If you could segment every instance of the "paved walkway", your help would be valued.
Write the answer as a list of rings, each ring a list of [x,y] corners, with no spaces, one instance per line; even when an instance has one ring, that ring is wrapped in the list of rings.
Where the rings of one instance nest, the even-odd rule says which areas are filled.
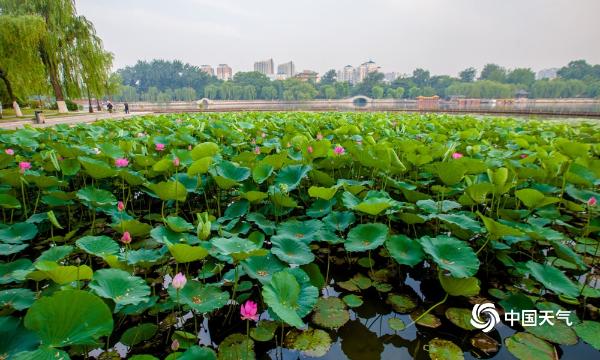
[[[152,112],[137,112],[128,114],[118,113],[109,114],[111,113],[99,112],[101,113],[82,114],[60,117],[51,117],[46,119],[44,124],[34,124],[33,120],[24,119],[8,122],[0,122],[0,128],[7,129],[15,129],[24,127],[25,125],[29,125],[33,127],[46,127],[61,124],[67,124],[90,123],[99,120],[109,119],[114,120],[121,120],[136,116],[149,114]]]

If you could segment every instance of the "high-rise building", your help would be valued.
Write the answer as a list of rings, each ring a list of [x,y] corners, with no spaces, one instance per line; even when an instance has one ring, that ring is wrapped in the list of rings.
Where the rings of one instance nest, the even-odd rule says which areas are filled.
[[[254,63],[254,71],[259,72],[266,75],[273,75],[274,73],[274,63],[272,58],[266,60],[258,61]]]
[[[232,79],[233,75],[232,72],[232,68],[226,64],[219,64],[217,68],[217,78],[221,80],[227,81]]]
[[[366,78],[369,73],[378,72],[379,68],[374,61],[369,60],[369,61],[364,63],[359,66],[357,72],[356,83],[360,83],[361,82]]]
[[[399,74],[395,72],[388,72],[384,74],[384,82],[390,83],[397,79],[399,76]]]
[[[355,71],[354,67],[350,65],[346,65],[343,69],[338,71],[337,76],[338,81],[343,82],[347,82],[354,83],[355,77]]]
[[[294,77],[302,81],[309,81],[316,82],[318,77],[318,73],[312,70],[303,70],[303,71],[295,75]]]
[[[209,75],[214,76],[214,71],[211,65],[201,65],[200,69],[203,73],[204,72]]]
[[[293,62],[294,61],[289,61],[289,62],[281,64],[278,65],[277,70],[277,75],[282,75],[283,77],[288,78],[293,77],[295,74],[295,66]]]

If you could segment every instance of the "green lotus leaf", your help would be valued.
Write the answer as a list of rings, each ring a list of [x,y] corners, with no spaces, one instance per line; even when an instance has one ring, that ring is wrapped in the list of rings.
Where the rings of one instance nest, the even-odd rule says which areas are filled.
[[[328,200],[332,199],[335,195],[338,189],[337,187],[329,187],[327,188],[323,187],[311,186],[308,191],[309,195],[309,196],[322,199],[324,200]]]
[[[270,193],[270,197],[273,203],[279,206],[286,208],[294,208],[298,206],[297,202],[290,196],[286,195],[283,193],[277,190],[273,191],[275,192]]]
[[[278,327],[278,323],[274,321],[263,320],[258,323],[256,327],[250,330],[250,336],[255,340],[263,342],[269,341],[273,338]]]
[[[321,357],[325,356],[331,347],[332,341],[328,333],[319,329],[307,329],[309,330],[301,331],[295,330],[288,333],[284,341],[284,346],[301,352],[304,356],[311,357]]]
[[[69,354],[64,351],[52,348],[41,347],[34,351],[29,351],[17,353],[11,360],[70,360]]]
[[[117,199],[111,192],[104,190],[88,186],[88,187],[80,189],[76,193],[77,198],[79,199],[86,205],[93,208],[100,207],[113,206],[117,205]]]
[[[256,256],[248,258],[241,262],[245,271],[250,277],[259,281],[260,283],[265,284],[270,282],[273,275],[274,274],[284,269],[287,266],[278,259],[272,254],[270,253],[264,256]]]
[[[216,285],[205,285],[200,282],[193,280],[189,280],[183,288],[178,291],[170,285],[168,292],[172,300],[188,306],[197,313],[201,314],[208,313],[221,308],[226,305],[229,299],[229,293],[222,291]]]
[[[244,335],[238,333],[227,336],[219,345],[218,360],[255,360],[256,358],[254,351],[254,342],[245,335]]]
[[[166,227],[162,226],[159,226],[154,228],[150,231],[150,235],[153,239],[162,244],[173,244],[184,243],[190,245],[200,244],[198,237],[188,233],[181,233],[175,232]]]
[[[472,276],[476,274],[479,268],[480,262],[472,248],[468,246],[466,242],[458,240],[452,237],[441,235],[434,238],[427,236],[422,237],[418,240],[423,248],[424,252],[431,256],[437,265],[441,268],[450,272],[451,275],[457,278],[464,278]]]
[[[360,307],[363,303],[363,301],[361,297],[357,295],[353,294],[348,294],[350,295],[345,295],[342,299],[346,304],[348,307],[353,308]]]
[[[250,207],[250,203],[245,200],[240,200],[233,203],[229,205],[225,211],[224,216],[220,219],[227,220],[231,220],[239,218],[245,215],[248,211]]]
[[[464,359],[463,352],[459,346],[454,343],[450,341],[437,338],[434,338],[427,343],[429,355],[432,360],[459,360]]]
[[[246,191],[248,192],[241,193],[240,196],[245,199],[253,203],[262,201],[268,198],[268,194],[264,192],[258,191]]]
[[[0,291],[0,305],[5,308],[12,308],[19,311],[29,308],[34,302],[36,297],[34,292],[29,289],[20,288],[16,289],[9,289]]]
[[[580,323],[574,326],[575,333],[584,341],[589,344],[597,350],[600,350],[600,337],[597,336],[600,332],[600,323],[596,321],[585,320]]]
[[[450,307],[446,309],[445,314],[446,318],[455,325],[465,330],[475,330],[475,328],[470,322],[472,317],[471,310],[463,308]]]
[[[35,261],[48,261],[57,262],[61,260],[70,255],[73,251],[74,247],[69,245],[64,245],[60,246],[54,246],[43,252]]]
[[[23,259],[18,259],[12,262],[4,263],[0,263],[0,285],[3,285],[11,283],[25,280],[25,276],[34,269],[32,262],[28,259],[22,258]]]
[[[473,184],[466,188],[465,193],[472,201],[478,204],[481,204],[485,202],[488,194],[494,192],[494,186],[491,184],[486,182],[484,183],[479,183]]]
[[[406,295],[402,295],[390,293],[387,297],[386,302],[391,305],[394,310],[399,313],[408,313],[416,308],[417,304],[412,298]]]
[[[211,348],[194,345],[190,347],[182,354],[175,359],[179,360],[217,360],[217,356]]]
[[[423,312],[422,310],[417,310],[410,313],[410,318],[418,325],[429,328],[434,329],[440,327],[442,324],[441,320],[436,316],[430,313],[425,314],[427,315],[422,316]]]
[[[285,186],[288,192],[294,190],[307,175],[312,168],[311,166],[299,165],[289,165],[282,168],[276,176],[275,181],[275,186]]]
[[[143,354],[139,355],[134,355],[129,358],[129,360],[159,360],[159,359],[151,355]],[[180,354],[179,353],[177,359],[181,358]]]
[[[559,138],[555,143],[556,149],[573,159],[580,157],[586,157],[590,149],[590,145],[586,144],[576,141],[570,141],[563,138]]]
[[[209,253],[209,251],[203,247],[199,246],[193,246],[186,244],[173,244],[168,246],[169,251],[177,263],[188,263],[204,259]]]
[[[44,346],[53,347],[62,347],[74,345],[95,345],[100,337],[111,335],[113,328],[113,318],[108,306],[98,297],[90,293],[79,290],[64,290],[55,293],[49,297],[43,297],[36,301],[29,309],[25,317],[24,325],[28,329],[36,332]]]
[[[405,325],[404,321],[399,318],[397,318],[391,317],[393,318],[388,318],[388,324],[389,328],[395,331],[401,331],[405,329],[406,327],[406,323]]]
[[[125,345],[129,346],[133,346],[150,339],[155,336],[158,326],[154,324],[150,323],[144,323],[139,325],[132,327],[128,329],[121,335],[120,342]]]
[[[300,328],[305,326],[299,313],[301,307],[300,302],[301,286],[295,275],[289,270],[283,270],[273,275],[271,281],[263,286],[262,295],[265,302],[274,313],[281,319],[290,325]],[[311,286],[314,290],[315,299],[317,294],[317,289]]]
[[[560,199],[553,197],[547,197],[539,191],[534,189],[521,189],[523,190],[518,190],[514,193],[528,208],[538,208],[546,206],[560,201]]]
[[[20,223],[16,223],[0,229],[0,240],[6,243],[11,244],[19,244],[25,241],[33,239],[38,234],[38,230],[35,224],[24,222]]]
[[[38,270],[39,275],[43,278],[48,278],[61,285],[82,280],[88,280],[92,279],[93,273],[92,269],[88,265],[75,266],[71,265],[65,266],[58,265],[57,263],[50,261],[38,261],[35,265]]]
[[[0,194],[0,206],[5,209],[19,209],[21,208],[21,204],[19,200],[15,197],[11,195],[7,194]]]
[[[182,218],[177,216],[170,216],[165,219],[165,223],[172,231],[177,232],[188,232],[193,230],[194,226],[193,225]]]
[[[2,316],[0,319],[0,353],[7,359],[11,359],[17,354],[23,352],[34,350],[39,344],[40,340],[36,334],[28,330],[23,327],[23,320],[19,318],[7,316]]]
[[[78,158],[79,161],[84,168],[87,173],[95,179],[101,179],[111,177],[116,175],[116,169],[110,166],[105,162],[91,158],[82,156]]]
[[[110,225],[114,230],[122,234],[126,231],[128,231],[132,237],[144,237],[149,234],[152,229],[153,229],[151,225],[144,223],[134,219],[129,220],[123,220],[116,224]]]
[[[320,268],[315,262],[301,266],[301,269],[308,275],[311,284],[315,287],[320,290],[324,288],[325,284],[325,278],[321,272]]]
[[[245,167],[241,167],[234,163],[229,161],[220,161],[216,167],[217,175],[229,180],[233,181],[237,183],[246,180],[250,175],[250,169]]]
[[[518,332],[513,335],[505,339],[506,346],[509,352],[517,358],[521,360],[537,359],[544,360],[558,360],[558,356],[554,347],[545,341],[531,334],[522,332]]]
[[[136,305],[142,302],[147,302],[150,295],[150,288],[143,279],[132,275],[125,271],[117,269],[102,269],[95,272],[93,279],[89,285],[93,292],[101,297],[113,300],[118,305],[116,309],[126,305]]]
[[[219,147],[216,143],[212,142],[206,142],[199,144],[194,147],[191,152],[191,156],[194,161],[200,159],[207,157],[211,157],[215,155],[219,152]]]
[[[447,223],[458,226],[462,229],[467,230],[474,233],[479,233],[483,231],[483,230],[479,222],[465,215],[461,214],[440,214],[435,217]]]
[[[458,183],[462,180],[466,172],[467,171],[462,163],[458,161],[449,161],[451,162],[437,163],[436,168],[437,174],[445,185],[450,186],[456,185]]]
[[[269,178],[273,172],[273,168],[274,167],[269,164],[265,163],[260,163],[253,168],[252,173],[252,177],[254,181],[258,184],[262,184],[265,180]]]
[[[147,187],[157,195],[161,200],[166,201],[170,200],[185,201],[187,197],[187,190],[184,184],[178,181],[163,181],[158,183],[149,183],[145,185]]]
[[[438,275],[439,280],[442,287],[449,295],[454,296],[475,296],[479,294],[480,290],[479,279],[473,277],[461,278],[457,278],[450,276],[445,275],[440,271]]]
[[[388,234],[388,228],[385,224],[375,223],[368,223],[359,225],[351,229],[347,235],[347,239],[344,245],[348,252],[361,252],[375,249],[384,244]]]
[[[342,300],[336,297],[328,297],[326,298],[319,298],[316,303],[312,319],[314,323],[322,327],[330,329],[337,329],[343,326],[347,322],[349,321],[350,316],[345,304]]]
[[[319,232],[323,228],[323,224],[320,220],[312,219],[314,220],[303,221],[293,220],[289,220],[278,225],[277,230],[277,236],[293,238],[305,243],[308,244],[317,239]]]
[[[385,246],[390,254],[398,263],[403,265],[414,266],[419,263],[424,259],[424,254],[421,246],[418,241],[411,239],[404,235],[392,235],[385,242]]]
[[[352,209],[374,216],[379,214],[385,210],[393,206],[392,200],[385,198],[369,198],[355,205]]]
[[[564,321],[556,319],[549,319],[552,321],[552,325],[547,322],[541,323],[542,320],[539,317],[543,314],[538,314],[538,325],[523,327],[526,331],[542,339],[555,343],[563,345],[574,345],[578,343],[578,338],[573,328],[565,323]],[[550,314],[554,317],[555,313],[553,310]]]
[[[382,339],[378,337],[376,333],[367,328],[365,325],[360,322],[360,318],[355,320],[351,320],[343,327],[338,330],[338,333],[341,340],[341,348],[347,358],[354,359],[380,359],[383,357],[384,345]],[[360,338],[360,342],[356,340]]]
[[[448,200],[438,201],[437,202],[430,199],[426,200],[420,200],[416,202],[416,205],[428,213],[433,214],[447,213],[453,210],[459,209],[462,207],[459,203],[452,201]]]
[[[118,243],[112,239],[106,236],[86,236],[81,238],[76,241],[76,246],[89,254],[94,255],[100,257],[104,257],[108,255],[116,255],[120,252],[120,247]]]
[[[194,161],[189,167],[187,173],[190,176],[194,176],[200,174],[204,174],[208,172],[211,165],[212,165],[213,161],[212,157],[204,157]]]
[[[507,192],[512,186],[509,182],[507,185],[508,177],[508,169],[504,167],[493,170],[488,168],[487,173],[490,182],[494,187],[494,194],[497,196],[501,195]]]
[[[27,244],[6,244],[0,243],[0,253],[6,256],[18,253],[30,246]]]
[[[160,160],[153,164],[152,169],[154,171],[160,173],[170,171],[174,169],[175,169],[175,167],[172,160],[170,155],[167,155]]]
[[[235,261],[241,261],[253,256],[264,256],[269,252],[265,249],[262,249],[253,242],[249,240],[236,237],[230,238],[213,238],[210,243],[219,251],[221,255],[228,255]]]
[[[560,295],[564,295],[575,298],[579,296],[579,289],[564,273],[552,266],[539,264],[533,261],[527,261],[526,267],[534,278],[541,283],[547,288]]]

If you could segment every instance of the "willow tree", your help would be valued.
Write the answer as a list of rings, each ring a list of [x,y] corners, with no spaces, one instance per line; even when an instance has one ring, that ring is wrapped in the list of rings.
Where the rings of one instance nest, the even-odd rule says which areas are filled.
[[[59,112],[67,112],[65,101],[66,95],[75,97],[81,95],[85,87],[81,71],[86,72],[85,78],[90,79],[103,72],[109,73],[105,61],[96,61],[101,56],[106,58],[107,54],[102,47],[102,43],[89,37],[96,37],[93,25],[82,16],[77,15],[74,0],[0,0],[0,12],[9,15],[38,15],[44,19],[46,32],[39,42],[37,48],[58,105]],[[87,44],[86,49],[99,56],[91,61],[83,58],[80,44]],[[88,80],[89,84],[93,80]]]
[[[45,81],[44,76],[44,67],[37,52],[37,45],[45,33],[44,20],[38,16],[14,16],[0,15],[0,78],[4,83],[16,115],[23,116],[17,101],[17,97],[25,97],[42,88]]]

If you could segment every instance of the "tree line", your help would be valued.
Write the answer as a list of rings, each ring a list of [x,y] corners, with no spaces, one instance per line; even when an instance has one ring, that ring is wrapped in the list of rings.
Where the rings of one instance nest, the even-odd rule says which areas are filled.
[[[531,69],[525,68],[507,69],[496,64],[486,64],[480,73],[474,68],[467,68],[454,77],[447,75],[431,75],[428,70],[416,69],[411,75],[402,77],[390,82],[384,81],[384,75],[378,72],[370,73],[361,83],[353,84],[337,80],[336,70],[328,70],[318,82],[310,81],[302,81],[296,78],[272,81],[266,76],[257,72],[237,72],[231,81],[222,81],[201,71],[198,67],[178,61],[153,60],[149,62],[141,61],[116,72],[122,79],[122,85],[114,98],[121,101],[150,101],[154,102],[189,101],[203,97],[220,100],[291,100],[336,99],[359,95],[365,95],[376,99],[387,98],[415,98],[419,96],[439,96],[443,98],[458,96],[469,98],[513,98],[516,92],[522,90],[528,92],[530,98],[553,98],[600,97],[600,65],[590,65],[584,60],[573,61],[558,70],[556,79],[548,79],[536,80],[535,74]]]
[[[109,78],[114,55],[104,50],[102,41],[95,31],[93,24],[82,15],[77,14],[74,1],[70,0],[0,0],[0,97],[3,103],[11,103],[18,117],[22,115],[19,103],[33,95],[52,94],[56,101],[59,112],[67,112],[65,100],[71,98],[97,98],[111,92],[115,92],[120,84]]]

